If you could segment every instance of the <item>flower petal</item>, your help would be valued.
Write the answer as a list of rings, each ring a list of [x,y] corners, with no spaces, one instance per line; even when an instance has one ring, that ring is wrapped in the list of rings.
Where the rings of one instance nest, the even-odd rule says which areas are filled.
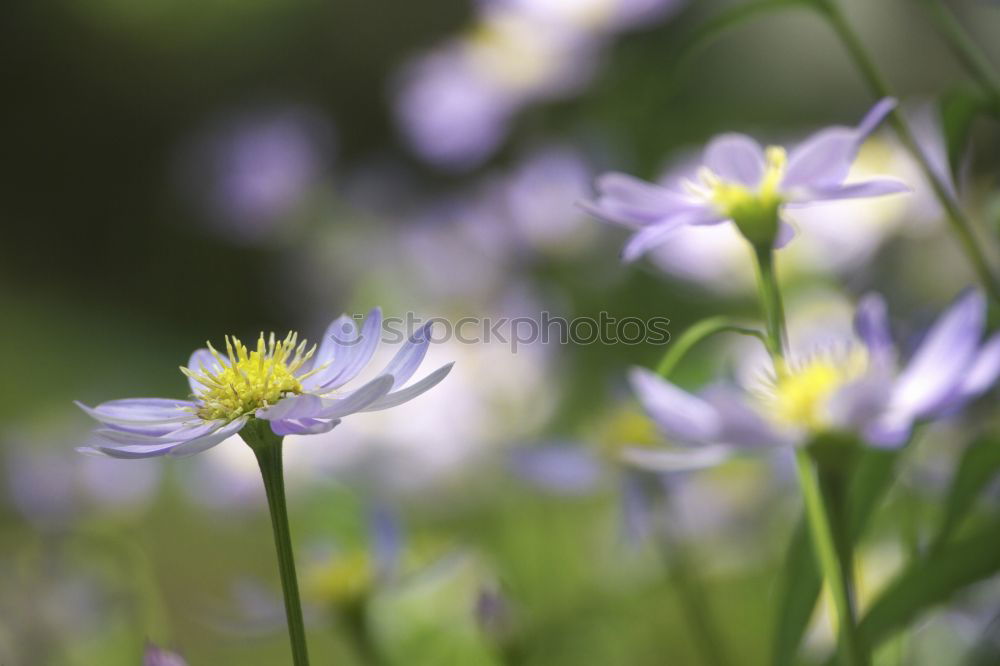
[[[704,164],[723,180],[744,185],[748,187],[756,187],[763,177],[765,169],[764,149],[752,138],[742,134],[731,133],[721,135],[711,140],[704,153]]]
[[[721,416],[713,406],[704,400],[677,387],[651,371],[641,368],[633,368],[629,374],[629,380],[636,395],[647,413],[656,423],[664,433],[684,443],[694,444],[717,443],[722,427]]]
[[[965,373],[961,382],[954,392],[928,416],[935,418],[950,415],[960,410],[969,402],[980,396],[992,387],[1000,376],[1000,334],[995,334],[981,347]]]
[[[994,334],[981,348],[972,364],[965,374],[960,390],[963,397],[969,399],[977,397],[991,388],[1000,376],[1000,334]]]
[[[517,477],[542,490],[559,494],[578,495],[588,493],[595,489],[604,474],[599,459],[587,448],[581,445],[571,444],[552,444],[541,446],[522,447],[512,453],[510,461],[511,469]]]
[[[383,375],[376,378],[342,398],[334,399],[325,399],[321,410],[309,416],[309,418],[338,419],[359,411],[369,411],[372,404],[385,396],[392,387],[393,381],[391,376]]]
[[[645,209],[649,211],[669,212],[680,206],[689,202],[683,195],[672,191],[658,184],[646,181],[624,173],[616,172],[609,172],[598,177],[596,184],[596,189],[601,196],[616,200],[631,205],[638,209]]]
[[[828,400],[826,406],[830,421],[837,429],[852,432],[865,432],[869,425],[880,420],[890,399],[892,388],[892,377],[885,366],[875,366],[872,371],[859,378],[840,387]]]
[[[909,439],[913,425],[913,419],[907,414],[897,413],[884,415],[879,419],[871,423],[863,432],[865,442],[877,448],[888,449],[895,449],[901,447]]]
[[[167,441],[162,444],[149,443],[141,444],[120,444],[112,440],[107,439],[105,435],[97,435],[91,445],[79,448],[82,453],[99,452],[114,458],[133,459],[156,457],[165,455],[178,456],[189,455],[203,451],[219,443],[239,431],[246,422],[246,416],[229,423],[213,422],[208,432],[199,432],[199,436],[179,441]]]
[[[173,457],[181,457],[191,455],[202,452],[218,444],[236,434],[242,429],[249,417],[244,416],[224,426],[215,432],[181,444],[170,450],[168,454]]]
[[[630,227],[637,228],[662,222],[674,214],[689,209],[698,204],[688,197],[655,184],[621,173],[607,173],[598,178],[596,185],[598,196],[596,200],[579,202],[579,206],[592,215],[603,220]]]
[[[396,406],[411,400],[432,388],[442,381],[450,372],[454,364],[449,363],[436,370],[419,381],[404,388],[385,395],[361,411],[367,412],[380,410]]]
[[[856,131],[845,127],[833,127],[821,130],[792,150],[781,185],[783,191],[841,184],[847,175],[857,150]]]
[[[359,344],[359,333],[354,319],[344,314],[330,323],[324,333],[314,358],[311,368],[315,373],[301,381],[303,386],[308,392],[337,378],[341,373],[352,357],[354,348]]]
[[[684,226],[691,225],[699,226],[719,223],[725,220],[707,205],[700,208],[689,210],[679,213],[659,224],[644,228],[632,236],[622,250],[622,259],[626,262],[631,262],[636,260],[649,250],[663,243],[678,229]]]
[[[154,424],[188,420],[194,416],[190,410],[195,407],[195,403],[190,401],[155,398],[136,398],[109,401],[100,404],[95,407],[90,407],[79,402],[74,403],[94,419],[104,423],[113,423],[125,425]]]
[[[714,385],[701,392],[700,397],[713,407],[718,415],[720,427],[717,441],[721,444],[750,449],[770,448],[791,443],[787,433],[779,432],[750,405],[741,393],[727,386]]]
[[[187,666],[187,662],[177,654],[159,648],[152,644],[147,644],[143,659],[142,666]]]
[[[299,420],[288,419],[284,420],[277,420],[271,421],[271,427],[274,433],[281,436],[292,435],[306,435],[321,434],[329,431],[341,423],[340,419],[331,420],[313,419],[301,419]]]
[[[773,247],[775,249],[780,249],[784,247],[793,240],[796,235],[796,230],[794,226],[784,220],[779,220],[779,228],[774,240]]]
[[[379,343],[380,339],[382,316],[381,309],[376,307],[369,312],[364,322],[359,336],[346,344],[342,344],[338,350],[344,360],[335,359],[333,365],[336,372],[330,374],[328,379],[320,385],[322,389],[333,390],[345,384],[358,375],[371,359]]]
[[[105,428],[96,430],[95,434],[109,441],[124,444],[147,445],[157,445],[169,442],[175,442],[186,441],[213,432],[223,425],[221,421],[207,422],[200,420],[162,434],[155,434],[151,432],[138,432],[116,428]]]
[[[866,181],[839,185],[821,186],[801,190],[789,203],[794,206],[808,204],[814,202],[873,197],[912,192],[911,188],[903,182],[893,179],[873,179]]]
[[[858,304],[855,315],[854,324],[855,331],[865,345],[871,358],[880,363],[890,363],[894,361],[896,353],[889,322],[888,309],[884,299],[879,293],[869,293],[862,297]]]
[[[986,306],[985,298],[979,290],[970,290],[956,301],[935,323],[905,369],[899,376],[891,398],[890,410],[914,418],[921,418],[940,406],[961,383],[977,351],[984,325]]]
[[[898,101],[894,98],[886,97],[879,100],[866,114],[857,126],[856,131],[858,135],[858,141],[862,142],[873,132],[898,105]]]
[[[730,447],[723,445],[707,445],[694,449],[683,449],[667,450],[642,447],[631,447],[624,450],[621,455],[623,461],[649,471],[661,473],[672,472],[690,471],[712,467],[727,461],[734,456],[734,450]]]
[[[866,115],[857,128],[833,127],[819,131],[794,149],[791,153],[781,187],[784,191],[802,188],[827,187],[842,184],[847,175],[861,144],[895,106],[895,100],[887,98],[878,102]]]
[[[396,354],[380,374],[393,376],[394,382],[392,388],[399,388],[408,381],[419,367],[425,356],[430,343],[432,323],[428,323],[415,332]]]
[[[206,370],[215,373],[221,370],[217,361],[207,348],[199,348],[193,352],[186,366],[189,371],[197,375]],[[188,381],[193,395],[198,396],[205,390],[205,386],[188,375]]]
[[[333,401],[311,393],[298,394],[283,398],[271,407],[257,410],[255,417],[271,421],[289,419],[312,418]]]

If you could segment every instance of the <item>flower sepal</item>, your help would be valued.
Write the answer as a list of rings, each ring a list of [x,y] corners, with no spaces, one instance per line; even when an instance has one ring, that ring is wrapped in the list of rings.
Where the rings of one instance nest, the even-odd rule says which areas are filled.
[[[251,417],[239,432],[240,436],[247,445],[257,454],[281,445],[283,437],[274,432],[269,421],[262,419]]]
[[[805,445],[806,450],[820,469],[846,476],[855,466],[864,448],[861,439],[854,433],[844,430],[831,429],[822,431],[814,435]]]
[[[741,235],[758,251],[769,252],[776,246],[779,232],[781,227],[779,213],[782,201],[776,198],[753,197],[733,204],[729,210],[731,218]]]

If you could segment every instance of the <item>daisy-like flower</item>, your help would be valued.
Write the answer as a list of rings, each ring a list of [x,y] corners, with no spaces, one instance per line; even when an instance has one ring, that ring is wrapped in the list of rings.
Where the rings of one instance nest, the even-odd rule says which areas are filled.
[[[823,129],[789,152],[778,146],[763,148],[751,137],[734,133],[719,135],[704,150],[703,163],[693,178],[684,180],[681,188],[671,189],[621,173],[608,173],[597,179],[597,199],[582,205],[596,217],[636,230],[622,252],[625,261],[633,261],[650,249],[666,242],[675,231],[686,226],[714,225],[729,221],[734,223],[743,236],[758,248],[782,247],[794,234],[791,226],[781,220],[781,210],[787,206],[803,206],[835,200],[878,196],[908,191],[907,185],[892,179],[875,179],[854,183],[844,183],[861,143],[895,107],[895,100],[885,99],[875,105],[856,128],[834,127]]]
[[[871,293],[860,302],[855,317],[856,338],[828,352],[788,362],[758,387],[744,388],[719,383],[697,394],[689,393],[646,369],[633,369],[629,380],[644,409],[665,435],[680,445],[726,447],[731,450],[807,444],[825,433],[848,433],[875,447],[894,448],[906,442],[914,424],[953,414],[990,388],[1000,375],[1000,333],[982,343],[986,309],[985,297],[976,290],[962,295],[933,325],[909,361],[901,366],[890,333],[886,305],[880,296]],[[655,469],[673,461],[675,452],[661,461],[658,451],[635,448],[626,455],[632,463]]]
[[[352,390],[344,388],[368,365],[378,345],[382,318],[378,307],[369,313],[360,332],[351,317],[344,315],[330,323],[320,344],[309,347],[292,332],[283,339],[261,335],[254,346],[247,346],[235,337],[226,336],[224,354],[211,346],[196,350],[181,371],[188,377],[192,394],[190,400],[139,398],[109,401],[93,407],[76,403],[101,424],[82,451],[100,453],[119,458],[142,458],[166,455],[181,456],[201,452],[240,432],[253,419],[268,421],[273,432],[279,436],[323,433],[332,429],[349,414],[381,410],[405,403],[438,384],[450,372],[451,364],[444,365],[417,382],[407,385],[425,357],[430,341],[428,325],[416,332],[375,378]]]

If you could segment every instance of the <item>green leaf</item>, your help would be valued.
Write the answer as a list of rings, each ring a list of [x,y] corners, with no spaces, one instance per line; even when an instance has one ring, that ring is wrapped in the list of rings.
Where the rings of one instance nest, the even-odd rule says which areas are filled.
[[[1000,472],[1000,437],[995,432],[975,439],[965,451],[958,465],[949,490],[941,523],[933,542],[932,550],[936,550],[948,542],[983,490]]]
[[[821,578],[815,559],[807,525],[801,519],[793,535],[786,557],[779,594],[772,662],[775,666],[788,666],[792,664],[810,620],[821,589]],[[898,452],[865,449],[853,473],[848,510],[851,535],[855,542],[862,535],[875,508],[891,483]]]
[[[928,557],[912,564],[882,593],[861,621],[859,629],[867,644],[874,648],[933,606],[947,601],[958,592],[976,583],[988,579],[1000,571],[1000,517],[995,517],[970,534],[947,545]]]
[[[797,7],[808,8],[812,6],[814,0],[749,0],[749,1],[733,6],[719,13],[701,25],[679,44],[673,59],[676,67],[679,67],[724,33],[759,17],[773,12]]]
[[[990,101],[977,90],[963,88],[953,90],[943,95],[939,103],[940,116],[946,145],[949,169],[953,181],[957,181],[958,174],[974,122],[979,115],[990,108]]]
[[[785,560],[778,602],[779,613],[776,622],[776,630],[773,649],[773,665],[778,666],[787,666],[792,664],[799,645],[811,619],[814,608],[821,589],[821,581],[815,558],[808,527],[805,520],[800,520],[794,531]]]

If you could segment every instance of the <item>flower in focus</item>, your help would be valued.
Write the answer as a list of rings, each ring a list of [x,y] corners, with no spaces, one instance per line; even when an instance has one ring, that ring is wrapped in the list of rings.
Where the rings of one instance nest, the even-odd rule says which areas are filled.
[[[187,666],[187,662],[177,654],[162,649],[152,644],[147,644],[143,659],[143,666]]]
[[[329,325],[320,344],[310,348],[292,332],[281,340],[261,334],[254,349],[227,335],[225,355],[211,347],[196,350],[182,371],[189,379],[193,400],[150,398],[115,400],[92,407],[76,403],[101,424],[82,451],[102,453],[117,458],[144,458],[164,455],[181,456],[201,452],[236,434],[253,419],[268,420],[274,433],[281,436],[324,433],[332,429],[349,414],[387,409],[408,401],[435,386],[450,372],[451,364],[444,365],[415,383],[406,385],[421,364],[430,342],[428,325],[416,332],[374,379],[351,391],[343,388],[367,366],[378,346],[382,312],[377,308],[369,313],[360,332],[352,319],[344,314]]]
[[[651,249],[666,242],[680,228],[733,222],[744,237],[757,247],[781,246],[791,240],[792,227],[780,218],[785,206],[798,207],[835,200],[878,196],[908,191],[903,183],[890,179],[876,179],[855,183],[845,183],[848,172],[863,141],[896,105],[893,99],[884,99],[874,106],[856,128],[833,127],[822,130],[789,152],[777,145],[764,149],[751,137],[740,134],[721,134],[708,144],[695,178],[685,180],[681,189],[670,189],[620,173],[607,173],[597,180],[598,198],[583,205],[596,217],[637,230],[623,250],[623,259],[633,261]]]
[[[633,369],[630,380],[642,406],[663,433],[679,444],[748,449],[804,444],[828,433],[849,433],[876,447],[896,447],[905,443],[915,423],[952,415],[992,386],[1000,374],[1000,333],[981,344],[987,303],[979,291],[970,291],[959,298],[933,325],[909,361],[900,367],[891,337],[885,303],[878,295],[868,295],[858,306],[855,318],[856,340],[849,340],[824,352],[785,362],[761,385],[748,390],[720,383],[696,395],[685,391],[646,369]],[[665,454],[651,449],[633,449],[625,453],[630,462],[651,469],[675,463],[676,453]]]

